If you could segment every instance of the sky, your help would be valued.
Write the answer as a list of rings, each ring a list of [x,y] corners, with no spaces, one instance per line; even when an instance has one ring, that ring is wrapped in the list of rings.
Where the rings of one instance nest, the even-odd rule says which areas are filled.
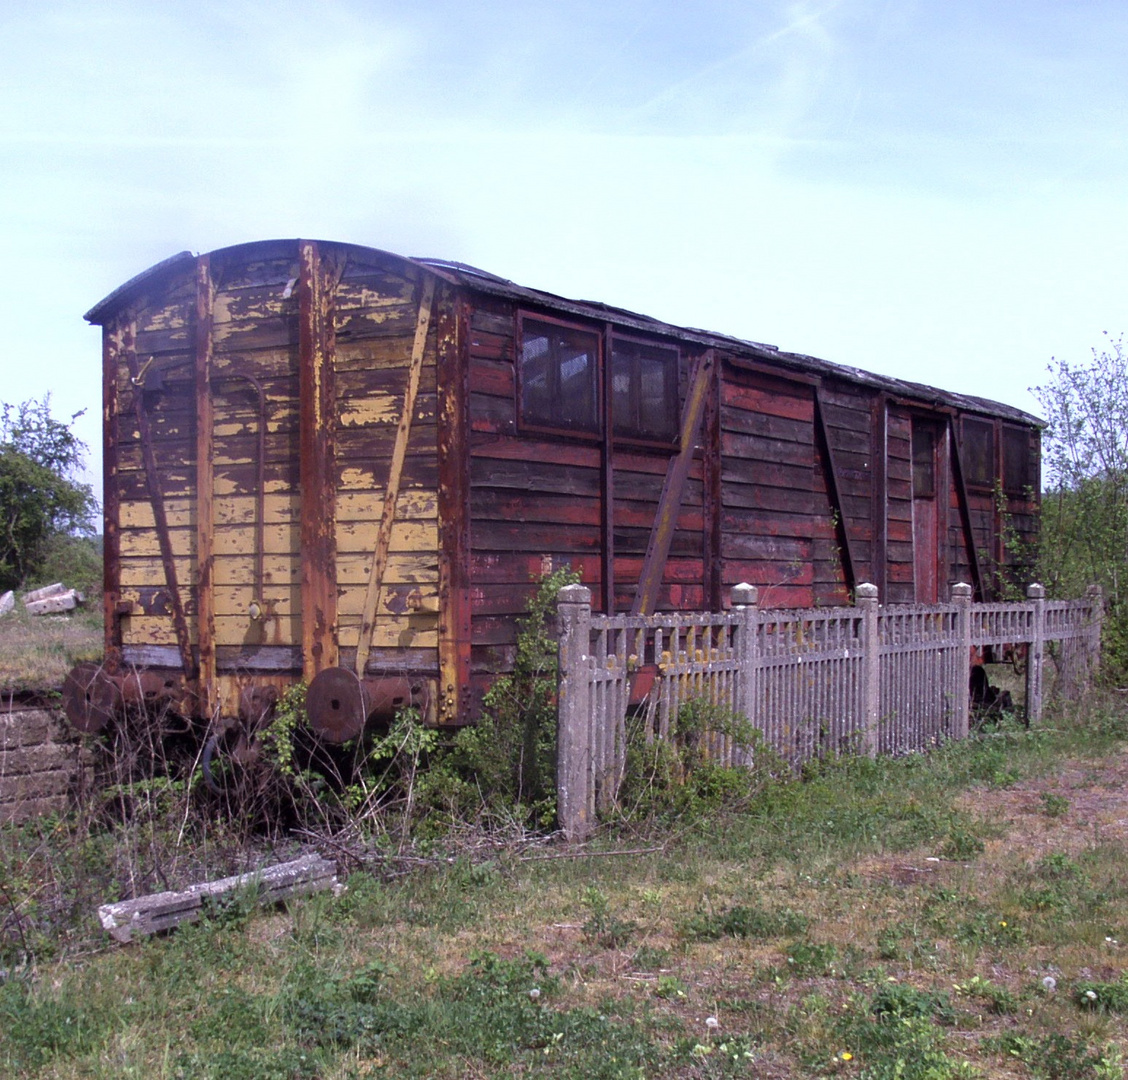
[[[8,255],[0,263],[0,402],[50,396],[60,420],[85,408],[74,428],[89,446],[89,478],[100,488],[100,334],[81,315],[128,278],[172,254],[282,236],[334,240],[469,263],[523,284],[1039,411],[1029,388],[1045,381],[1051,357],[1085,363],[1104,334],[1128,331],[1128,6],[1120,0],[704,0],[525,0],[414,0],[223,0],[5,0],[0,7],[0,233]]]

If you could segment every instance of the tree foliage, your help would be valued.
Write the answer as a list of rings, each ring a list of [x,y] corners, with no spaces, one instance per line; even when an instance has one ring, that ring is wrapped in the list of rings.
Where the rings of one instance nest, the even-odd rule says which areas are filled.
[[[1047,384],[1033,388],[1049,423],[1043,443],[1046,486],[1044,494],[1040,548],[1040,573],[1051,597],[1079,596],[1089,584],[1100,583],[1107,599],[1105,652],[1112,676],[1122,681],[1128,674],[1128,352],[1123,338],[1107,337],[1103,349],[1093,349],[1091,361],[1079,365],[1057,360],[1051,362]]]
[[[77,478],[84,464],[85,447],[71,429],[80,412],[64,423],[51,416],[49,395],[40,400],[29,400],[15,406],[5,403],[0,408],[0,590],[22,587],[35,577],[48,553],[61,537],[91,534],[91,518],[96,506],[92,489]]]

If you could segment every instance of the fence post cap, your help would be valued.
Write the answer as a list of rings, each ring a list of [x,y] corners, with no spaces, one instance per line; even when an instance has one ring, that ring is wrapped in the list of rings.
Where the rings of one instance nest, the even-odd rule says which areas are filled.
[[[875,584],[864,582],[858,584],[855,589],[855,597],[859,600],[877,600],[879,589]]]
[[[1103,594],[1102,586],[1099,584],[1091,584],[1086,591],[1086,596],[1095,599],[1101,598]]]
[[[1041,600],[1045,598],[1045,587],[1039,583],[1032,583],[1027,586],[1026,593],[1027,598],[1033,600]]]
[[[742,583],[733,586],[731,594],[731,598],[733,606],[756,606],[758,599],[758,588],[748,583]]]
[[[591,590],[587,587],[577,583],[562,587],[557,594],[557,604],[590,604],[592,596]]]
[[[951,593],[953,600],[970,600],[973,592],[971,584],[962,582],[952,584]]]

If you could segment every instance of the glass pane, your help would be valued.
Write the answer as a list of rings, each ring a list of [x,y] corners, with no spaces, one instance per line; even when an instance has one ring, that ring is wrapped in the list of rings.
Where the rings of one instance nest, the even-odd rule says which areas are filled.
[[[639,418],[638,427],[641,434],[658,439],[672,439],[677,434],[676,354],[658,355],[642,354],[639,364]]]
[[[534,331],[530,324],[526,323],[524,329],[521,376],[522,394],[522,414],[525,419],[545,423],[552,422],[552,390],[549,374],[550,344],[548,334]]]
[[[1014,494],[1025,494],[1028,488],[1033,487],[1033,481],[1030,458],[1030,438],[1028,430],[1004,427],[1002,432],[1005,491]]]
[[[994,482],[995,473],[994,446],[994,426],[989,422],[965,418],[962,423],[962,434],[961,457],[965,481],[968,485],[982,487],[991,487]]]
[[[527,319],[522,324],[521,382],[522,420],[528,423],[560,428],[573,428],[597,431],[599,414],[597,391],[598,356],[598,335],[574,328]]]
[[[929,425],[913,423],[912,434],[913,496],[917,498],[927,498],[935,495],[935,430]]]
[[[678,432],[678,350],[618,339],[614,342],[612,364],[612,403],[615,433],[622,436],[666,442],[674,441]]]

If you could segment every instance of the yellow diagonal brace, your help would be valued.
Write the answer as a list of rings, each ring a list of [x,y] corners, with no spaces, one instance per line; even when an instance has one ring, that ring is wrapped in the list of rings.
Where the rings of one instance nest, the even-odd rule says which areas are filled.
[[[363,677],[369,654],[390,546],[403,467],[405,460],[420,379],[424,351],[430,322],[435,280],[428,274],[424,280],[402,412],[399,421],[385,493],[383,511],[367,588],[359,637],[355,669],[358,676]]]

